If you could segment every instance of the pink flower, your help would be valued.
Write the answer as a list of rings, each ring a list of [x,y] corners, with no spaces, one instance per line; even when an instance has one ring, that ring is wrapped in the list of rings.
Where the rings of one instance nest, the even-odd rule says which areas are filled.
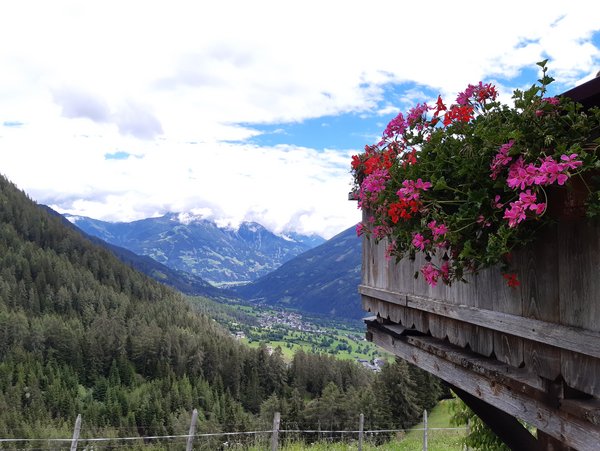
[[[410,180],[405,180],[402,182],[403,188],[400,188],[397,192],[398,197],[405,200],[415,200],[419,199],[420,195],[419,190],[426,191],[433,185],[429,182],[423,182],[420,178],[416,181]]]
[[[392,258],[391,257],[396,250],[397,245],[395,240],[393,240],[387,247],[385,253],[386,260],[388,261]]]
[[[440,275],[440,271],[435,268],[431,263],[428,263],[422,267],[421,271],[426,281],[430,286],[435,287],[438,279]]]
[[[381,239],[388,235],[389,231],[390,232],[388,228],[384,226],[375,226],[373,229],[373,234],[376,239]]]
[[[427,224],[428,227],[431,231],[433,235],[434,240],[438,241],[437,240],[448,232],[448,228],[445,224],[441,224],[437,225],[435,220],[434,220]]]
[[[372,193],[376,193],[384,190],[387,181],[390,177],[387,169],[377,169],[367,176],[362,183],[361,190]]]
[[[508,219],[509,227],[513,228],[517,226],[520,222],[526,219],[526,213],[523,208],[521,203],[517,201],[518,202],[510,202],[510,208],[506,208],[504,215],[504,219]]]
[[[476,222],[482,226],[483,228],[492,226],[491,225],[491,223],[485,219],[486,218],[482,215],[480,215],[477,220]]]
[[[525,165],[523,158],[519,157],[509,168],[509,171],[507,179],[507,185],[511,188],[519,188],[522,190],[529,186],[540,183],[536,182],[539,172],[538,168],[533,164],[529,164]]]
[[[546,203],[536,203],[537,198],[536,194],[531,192],[531,190],[527,190],[520,193],[517,201],[510,203],[510,208],[505,209],[504,219],[507,219],[509,223],[509,227],[515,227],[522,221],[526,219],[526,215],[527,209],[537,214],[542,214],[546,208]]]
[[[413,236],[412,242],[413,246],[422,251],[423,251],[426,245],[430,243],[430,240],[426,240],[423,235],[419,233],[415,233]]]
[[[356,233],[358,237],[362,236],[365,232],[366,228],[364,224],[361,222],[357,224],[356,229]]]
[[[440,271],[442,275],[444,281],[448,281],[449,279],[449,269],[450,269],[448,260],[447,261],[443,263],[440,269]]]
[[[495,156],[490,166],[491,171],[490,177],[494,180],[496,179],[503,167],[507,166],[512,160],[512,157],[508,156],[508,153],[514,144],[514,140],[511,140],[507,143],[502,145]]]
[[[390,139],[397,135],[402,135],[406,129],[408,125],[401,112],[395,118],[391,120],[384,131],[383,136],[382,143],[386,139]]]
[[[418,104],[410,110],[407,116],[406,120],[409,126],[415,125],[422,118],[424,114],[426,114],[429,109],[426,103],[422,104]]]
[[[420,178],[416,180],[415,187],[424,191],[425,191],[432,187],[432,183],[430,182],[423,182],[421,178]]]
[[[565,168],[571,169],[575,169],[583,164],[583,162],[579,160],[575,161],[574,161],[578,156],[579,155],[574,153],[569,156],[563,154],[560,158],[563,163],[561,163],[562,167]]]
[[[493,202],[492,203],[492,207],[498,209],[502,208],[505,205],[499,201],[502,199],[500,195],[496,195]]]
[[[559,105],[560,101],[558,97],[545,97],[541,100],[544,102],[551,104],[551,105],[555,106]]]

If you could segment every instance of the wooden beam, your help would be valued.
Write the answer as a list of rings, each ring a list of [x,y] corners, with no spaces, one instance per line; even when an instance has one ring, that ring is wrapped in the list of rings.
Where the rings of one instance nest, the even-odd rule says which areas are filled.
[[[489,404],[461,389],[449,383],[450,387],[459,397],[485,424],[512,450],[527,450],[534,451],[539,450],[537,439],[513,416]]]
[[[576,352],[600,359],[600,333],[581,328],[571,327],[510,314],[463,305],[458,305],[414,295],[395,292],[363,285],[359,285],[359,292],[363,295],[382,300],[405,307],[419,310],[468,323],[541,343]]]
[[[487,377],[468,368],[468,363],[475,355],[457,347],[455,353],[463,353],[463,360],[465,365],[455,363],[410,344],[408,340],[416,338],[403,338],[393,337],[376,323],[369,323],[368,328],[369,335],[375,343],[392,353],[412,363],[489,404],[493,405],[510,415],[517,417],[554,437],[569,446],[579,450],[596,450],[600,441],[600,428],[579,418],[575,418],[558,408],[551,407],[527,394],[516,391],[504,384],[492,381]]]

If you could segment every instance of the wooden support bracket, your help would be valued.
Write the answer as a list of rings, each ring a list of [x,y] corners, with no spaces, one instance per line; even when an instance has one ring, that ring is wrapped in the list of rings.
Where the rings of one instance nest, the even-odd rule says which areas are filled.
[[[398,336],[377,321],[367,322],[367,335],[373,342],[394,354],[433,374],[486,403],[543,431],[566,446],[582,451],[589,450],[597,450],[600,442],[600,428],[597,423],[598,415],[598,406],[594,401],[587,404],[585,400],[563,400],[559,407],[559,400],[553,399],[545,390],[544,382],[537,377],[500,363],[492,359],[486,359],[471,352],[430,337],[406,336]]]

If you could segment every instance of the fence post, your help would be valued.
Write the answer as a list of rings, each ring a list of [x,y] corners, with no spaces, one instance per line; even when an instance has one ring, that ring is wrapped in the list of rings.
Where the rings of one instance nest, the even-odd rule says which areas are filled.
[[[471,421],[469,417],[467,420],[466,431],[467,438],[469,436],[470,432],[470,425]],[[469,448],[469,447],[466,443],[465,445],[465,451],[470,451]]]
[[[75,424],[73,434],[70,451],[75,451],[77,450],[77,446],[80,433],[81,423],[81,414],[78,414]]]
[[[424,410],[423,417],[423,422],[424,426],[423,431],[423,451],[428,451],[428,423],[427,410]]]
[[[275,412],[273,420],[273,425],[271,441],[271,451],[277,451],[278,449],[278,439],[280,424],[280,412]]]
[[[198,413],[197,409],[194,409],[192,413],[191,423],[190,425],[186,446],[186,451],[192,451],[192,447],[194,438],[196,431],[196,427],[197,423]]]
[[[358,447],[358,451],[362,451],[363,440],[364,426],[364,415],[362,412],[359,417],[359,434]]]

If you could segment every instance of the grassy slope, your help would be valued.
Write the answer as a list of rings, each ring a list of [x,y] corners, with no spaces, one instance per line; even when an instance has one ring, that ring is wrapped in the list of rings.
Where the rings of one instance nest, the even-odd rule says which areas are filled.
[[[423,449],[423,424],[421,423],[410,430],[405,436],[379,446],[364,443],[362,451],[419,451]],[[429,430],[428,437],[428,451],[463,451],[462,439],[465,434],[465,430]],[[333,443],[320,442],[312,444],[294,443],[285,444],[280,447],[280,451],[300,451],[304,450],[319,451],[346,451],[358,449],[357,440],[351,442]],[[453,427],[450,423],[450,401],[442,401],[434,408],[429,416],[429,428],[446,428]],[[251,447],[247,451],[263,451],[265,444]]]

